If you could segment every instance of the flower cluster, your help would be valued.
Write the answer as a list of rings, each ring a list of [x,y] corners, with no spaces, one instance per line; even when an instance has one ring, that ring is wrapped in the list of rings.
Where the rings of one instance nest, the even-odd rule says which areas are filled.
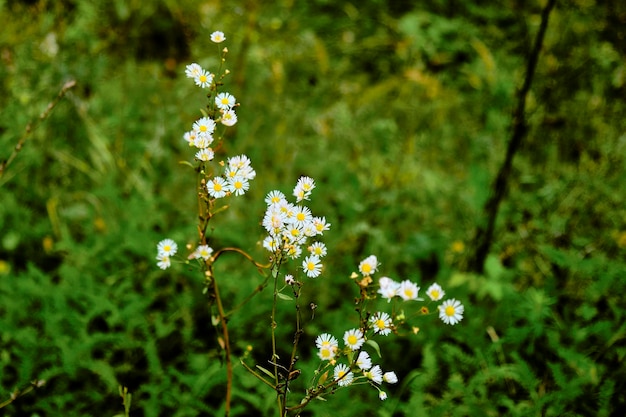
[[[395,297],[399,297],[405,301],[422,301],[425,299],[419,297],[419,293],[420,287],[415,283],[409,280],[404,280],[400,282],[394,280],[388,277],[384,276],[379,279],[379,288],[377,292],[385,299],[389,302]],[[457,299],[451,299],[443,302],[438,308],[440,318],[445,324],[453,325],[461,321],[463,317],[464,307]],[[377,271],[379,264],[376,256],[371,255],[359,263],[359,270],[364,277],[369,279],[371,275]],[[438,301],[442,299],[445,294],[445,292],[439,284],[435,283],[429,286],[426,292],[431,301]],[[384,324],[386,319],[377,315],[387,313],[378,313],[370,318],[375,321],[374,329],[377,333],[386,334],[390,331],[389,327]]]
[[[168,269],[171,265],[171,258],[178,252],[178,246],[174,240],[167,238],[160,241],[157,245],[157,266],[163,270]],[[190,254],[188,259],[196,259],[209,260],[214,251],[212,248],[207,245],[200,245]]]
[[[368,382],[378,390],[380,399],[383,400],[387,398],[387,394],[378,387],[384,382],[391,384],[397,383],[398,379],[394,371],[383,372],[380,366],[372,364],[372,360],[368,352],[361,349],[366,340],[364,333],[359,329],[350,329],[344,333],[343,341],[345,345],[344,352],[339,352],[339,342],[335,337],[327,333],[322,334],[317,337],[315,341],[318,352],[318,356],[324,361],[329,361],[334,366],[333,373],[334,380],[338,386],[343,387],[350,385],[354,382],[361,380]],[[349,357],[351,361],[349,365],[344,363],[336,363],[336,357],[341,353],[349,352]]]
[[[321,242],[316,241],[309,244],[310,239],[323,235],[323,232],[330,229],[330,225],[324,217],[315,217],[309,208],[301,203],[305,200],[309,200],[312,190],[316,187],[313,179],[309,177],[300,177],[292,193],[296,198],[296,204],[288,202],[285,195],[281,192],[276,190],[270,192],[265,199],[267,207],[262,223],[268,235],[263,242],[263,246],[269,251],[280,256],[284,255],[292,259],[297,259],[301,257],[303,250],[303,246],[307,248],[308,254],[302,262],[302,268],[308,277],[315,278],[321,274],[322,266],[321,260],[327,253],[326,246]]]
[[[372,360],[367,351],[363,349],[366,344],[374,346],[378,349],[376,341],[368,339],[377,336],[386,336],[396,332],[395,320],[404,321],[404,313],[391,315],[383,311],[378,311],[372,314],[368,313],[361,321],[361,327],[347,330],[343,336],[343,347],[340,347],[340,341],[329,333],[323,333],[316,337],[315,344],[318,350],[317,354],[323,364],[326,360],[329,366],[334,366],[333,372],[334,382],[341,388],[360,380],[367,382],[378,390],[380,399],[385,400],[388,394],[379,387],[383,382],[394,384],[398,382],[398,378],[394,372],[384,372],[379,365],[373,365]],[[419,295],[420,286],[410,280],[396,281],[388,277],[380,277],[377,293],[389,302],[396,297],[404,301],[424,301]],[[464,307],[457,299],[451,299],[443,302],[439,307],[439,317],[447,324],[455,324],[462,320]],[[375,255],[371,255],[359,262],[358,269],[362,276],[357,283],[363,292],[373,282],[371,276],[377,272],[380,265]],[[434,283],[428,287],[426,293],[431,301],[438,301],[442,299],[445,293],[439,284]],[[362,293],[362,301],[375,296],[374,289]],[[422,307],[422,313],[428,313],[428,308]],[[342,358],[346,358],[348,363],[339,363]],[[359,274],[353,273],[352,278],[358,278]]]
[[[185,141],[191,146],[199,149],[195,155],[196,159],[206,162],[211,160],[215,157],[214,152],[211,146],[214,141],[214,133],[218,122],[225,126],[234,126],[237,122],[237,116],[234,109],[238,105],[234,96],[227,92],[223,92],[217,93],[217,84],[214,75],[195,62],[186,66],[185,75],[189,78],[193,79],[196,85],[204,89],[210,89],[210,91],[216,93],[214,100],[216,118],[205,116],[194,122],[192,129],[183,135]],[[222,32],[216,31],[211,36],[211,40],[216,43],[222,43],[226,38]]]
[[[251,167],[251,163],[248,157],[244,155],[228,158],[223,176],[215,176],[207,182],[207,190],[210,196],[214,198],[221,198],[233,194],[237,196],[243,195],[249,188],[249,181],[255,178],[256,174],[255,170]]]
[[[216,82],[216,76],[196,63],[186,65],[185,74],[188,78],[193,79],[196,85],[204,89],[209,89],[209,100],[208,113],[203,111],[203,116],[194,122],[191,129],[183,135],[184,140],[192,147],[198,149],[195,154],[195,159],[200,162],[201,169],[197,170],[203,176],[204,192],[214,199],[222,198],[230,195],[241,196],[250,188],[249,182],[257,176],[249,158],[245,154],[228,158],[226,164],[221,160],[219,164],[225,167],[222,175],[213,175],[204,170],[204,163],[212,161],[215,157],[215,152],[212,147],[213,143],[223,138],[215,132],[219,124],[227,127],[232,126],[238,121],[234,110],[238,105],[234,96],[227,92],[218,92],[218,88],[221,84],[221,79],[230,72],[226,69],[223,75]],[[170,258],[177,252],[177,244],[170,239],[165,239],[158,244],[157,264],[160,269],[168,269],[171,264]],[[188,259],[200,259],[207,261],[211,259],[213,249],[202,243],[189,255]],[[223,32],[217,31],[211,34],[211,40],[219,44],[226,39]],[[227,51],[225,47],[222,51],[225,55]]]

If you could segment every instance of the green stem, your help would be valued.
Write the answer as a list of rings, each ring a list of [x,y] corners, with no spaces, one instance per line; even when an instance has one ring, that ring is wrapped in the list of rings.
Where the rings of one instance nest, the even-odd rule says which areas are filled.
[[[28,123],[23,134],[18,141],[11,154],[7,160],[0,162],[0,179],[3,176],[9,166],[23,147],[28,137],[51,113],[55,107],[68,91],[76,85],[76,80],[70,80],[64,84],[54,100],[48,104],[46,108],[33,123],[33,121]]]
[[[276,337],[275,330],[277,325],[275,319],[276,315],[277,297],[278,292],[277,288],[278,276],[280,268],[280,259],[278,259],[272,269],[272,276],[274,280],[273,300],[272,304],[271,321],[272,358],[271,361],[273,363],[275,386],[279,387],[278,359],[276,344]],[[285,401],[281,398],[281,394],[277,387],[277,405],[280,417],[284,417],[284,407]]]

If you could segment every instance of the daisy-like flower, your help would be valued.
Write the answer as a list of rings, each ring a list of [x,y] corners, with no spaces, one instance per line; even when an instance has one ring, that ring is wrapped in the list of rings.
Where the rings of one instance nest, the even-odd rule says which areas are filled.
[[[327,223],[325,217],[314,217],[312,221],[317,233],[323,236],[323,232],[330,229],[330,223]]]
[[[249,158],[245,155],[240,155],[234,157],[228,158],[228,163],[227,176],[233,176],[238,175],[250,180],[255,179],[256,173],[251,166],[251,162]]]
[[[200,149],[195,155],[195,158],[201,161],[206,161],[204,162],[211,161],[214,157],[214,153],[212,149],[207,147],[207,148]]]
[[[247,167],[251,165],[251,161],[246,155],[242,154],[243,155],[239,155],[228,158],[227,162],[228,162],[229,167],[240,169]]]
[[[285,213],[281,211],[276,209],[274,206],[270,206],[266,211],[262,223],[263,227],[272,235],[274,236],[278,235],[285,225],[287,220]]]
[[[300,177],[294,189],[293,194],[295,196],[298,203],[304,200],[308,200],[311,194],[311,191],[315,188],[315,184],[313,179],[309,177]]]
[[[316,236],[318,234],[316,230],[315,231],[315,227],[311,221],[308,221],[303,224],[302,229],[305,236],[310,237]]]
[[[309,246],[308,249],[311,254],[312,254],[317,256],[321,258],[327,254],[327,249],[324,243],[320,242],[316,242]]]
[[[269,192],[264,201],[268,205],[277,204],[281,202],[281,201],[285,201],[286,199],[285,195],[281,192],[277,190],[274,190]]]
[[[358,350],[362,346],[365,341],[363,333],[360,329],[352,329],[345,332],[343,339],[347,347],[348,347],[353,351]]]
[[[214,31],[210,36],[211,41],[215,43],[220,43],[226,40],[226,38],[223,32],[219,31]]]
[[[167,255],[163,254],[159,254],[156,258],[158,262],[157,261],[157,265],[160,269],[165,270],[171,266],[170,257]]]
[[[272,207],[268,207],[263,218],[262,223],[263,227],[267,230],[267,232],[274,236],[279,235],[280,231],[284,226],[286,221],[286,217],[284,213],[278,210],[272,209]]]
[[[360,351],[356,361],[356,365],[363,371],[368,370],[371,368],[372,364],[371,359],[369,355],[366,351]]]
[[[232,178],[228,177],[228,190],[236,196],[244,195],[249,188],[249,180],[244,177],[238,175]]]
[[[315,342],[316,346],[319,350],[318,355],[322,360],[330,360],[334,358],[336,354],[338,347],[338,340],[328,333],[325,333],[318,336]]]
[[[371,380],[377,384],[381,384],[383,380],[383,373],[379,365],[375,365],[374,367],[372,367],[369,371],[365,372],[366,377]]]
[[[398,293],[405,301],[412,300],[418,300],[418,293],[420,288],[415,283],[405,280],[401,282]]]
[[[192,64],[187,65],[185,70],[185,74],[187,78],[195,78],[202,73],[203,69],[200,65],[196,63],[192,63]]]
[[[226,92],[223,92],[218,94],[215,98],[215,103],[218,108],[222,110],[230,110],[236,104],[236,100],[234,96]]]
[[[438,301],[444,297],[445,293],[441,286],[436,283],[432,283],[434,284],[430,285],[426,292],[429,297],[432,301]]]
[[[375,333],[384,335],[384,336],[388,335],[391,331],[392,320],[389,315],[385,312],[378,312],[370,318],[370,322]]]
[[[321,273],[322,265],[318,256],[314,255],[309,255],[303,260],[302,265],[304,271],[308,277],[313,278],[318,277]]]
[[[197,85],[202,88],[208,88],[211,84],[213,80],[214,75],[205,70],[201,70],[201,71],[198,75],[193,78],[196,85]]]
[[[231,109],[224,112],[220,120],[221,123],[226,126],[232,126],[236,124],[238,120],[235,111]]]
[[[353,374],[348,366],[344,364],[338,364],[334,369],[334,378],[338,383],[339,386],[347,386],[351,384],[353,380]]]
[[[379,390],[379,398],[382,402],[383,401],[387,399],[387,395],[386,392],[381,390],[380,392]]]
[[[194,122],[193,126],[193,130],[195,131],[197,135],[212,135],[215,129],[216,124],[215,121],[208,117],[204,117]]]
[[[263,247],[270,252],[275,252],[279,250],[280,246],[280,241],[275,238],[271,236],[268,236],[263,240],[262,245]]]
[[[196,147],[196,148],[203,149],[207,148],[211,145],[214,140],[214,138],[209,134],[198,134],[200,135],[195,135],[194,140],[192,145]]]
[[[305,225],[306,223],[311,221],[313,217],[311,211],[308,207],[304,206],[297,206],[295,209],[294,215],[294,219],[293,219],[296,224],[301,227]]]
[[[183,135],[183,139],[187,142],[188,142],[189,146],[194,146],[194,142],[197,136],[194,130],[187,132]]]
[[[394,384],[398,382],[398,379],[396,374],[392,371],[388,372],[385,372],[383,375],[383,380],[388,383],[390,384]]]
[[[371,255],[359,263],[359,270],[363,276],[367,276],[371,275],[376,272],[379,264],[378,263],[377,258],[375,255]]]
[[[285,200],[285,201],[279,203],[279,210],[285,214],[287,224],[288,223],[293,223],[293,218],[295,214],[295,206],[291,203],[290,203]]]
[[[203,258],[201,259],[208,260],[213,253],[213,249],[211,248],[207,245],[199,245],[194,252],[193,257],[197,259]]]
[[[328,333],[323,333],[316,338],[315,343],[317,348],[321,348],[325,346],[329,346],[338,347],[338,341],[335,337]]]
[[[336,348],[330,347],[323,347],[319,349],[318,353],[318,357],[322,360],[333,360],[336,354]]]
[[[283,229],[283,237],[289,241],[290,243],[299,244],[303,243],[306,238],[301,228],[294,224],[288,224],[287,227]]]
[[[226,181],[221,177],[215,177],[207,183],[207,189],[210,196],[214,198],[221,198],[226,196],[228,189],[228,185]]]
[[[454,299],[450,299],[443,302],[439,307],[439,316],[441,320],[445,323],[450,325],[454,325],[462,320],[463,317],[464,307],[458,300]]]
[[[399,295],[400,287],[400,283],[397,282],[388,277],[381,277],[379,280],[380,289],[378,291],[381,295],[389,301],[395,296]]]
[[[297,245],[292,244],[290,245],[286,245],[285,247],[285,251],[287,255],[288,256],[292,259],[299,259],[302,253],[302,249],[301,247]]]
[[[169,257],[175,255],[177,252],[178,247],[176,243],[171,239],[167,238],[159,242],[157,245],[158,254],[160,255],[164,255]]]

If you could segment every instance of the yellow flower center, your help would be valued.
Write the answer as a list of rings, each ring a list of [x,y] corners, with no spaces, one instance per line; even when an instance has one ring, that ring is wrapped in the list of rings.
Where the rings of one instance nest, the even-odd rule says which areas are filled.
[[[352,345],[356,344],[358,340],[356,336],[354,335],[349,335],[348,339],[348,343],[351,345]]]
[[[329,358],[332,356],[331,351],[331,349],[327,347],[322,347],[322,348],[320,351],[320,356],[323,358]]]
[[[371,271],[371,266],[368,264],[364,264],[362,267],[362,272],[365,274],[369,274]]]
[[[382,330],[385,329],[385,321],[381,319],[378,319],[375,324],[378,328]]]
[[[214,190],[219,192],[220,191],[222,190],[222,186],[218,182],[214,182]]]
[[[450,305],[446,307],[444,312],[447,316],[451,317],[455,315],[455,308],[452,306]]]

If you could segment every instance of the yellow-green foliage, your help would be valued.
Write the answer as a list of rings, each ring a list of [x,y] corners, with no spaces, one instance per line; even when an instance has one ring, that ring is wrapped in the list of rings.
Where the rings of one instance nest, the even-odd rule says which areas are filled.
[[[214,245],[239,246],[261,258],[263,196],[272,188],[289,192],[298,175],[312,176],[319,185],[311,210],[324,214],[334,227],[327,239],[330,283],[316,295],[317,314],[300,343],[309,345],[320,329],[343,329],[342,320],[352,312],[353,289],[347,278],[364,256],[375,253],[393,279],[417,279],[424,289],[435,279],[465,303],[465,320],[451,330],[444,325],[426,326],[415,335],[384,347],[385,360],[394,364],[401,382],[382,403],[372,390],[338,392],[327,402],[313,403],[308,415],[453,416],[618,416],[626,406],[625,325],[626,184],[624,5],[581,0],[561,1],[553,13],[528,104],[529,131],[525,145],[515,159],[510,190],[498,219],[495,240],[484,276],[461,273],[476,222],[506,148],[515,89],[519,85],[543,2],[498,1],[364,2],[304,1],[8,1],[0,2],[0,161],[7,159],[28,124],[42,112],[68,79],[78,83],[28,139],[0,180],[0,404],[35,381],[47,382],[1,409],[6,416],[115,415],[124,412],[118,386],[126,386],[132,394],[131,416],[222,416],[224,375],[201,279],[184,269],[162,272],[154,266],[154,245],[165,234],[182,242],[193,234],[194,186],[184,166],[177,164],[189,152],[181,136],[205,104],[184,77],[184,66],[194,60],[209,68],[216,63],[207,34],[222,29],[229,37],[232,92],[242,104],[229,142],[253,160],[258,175],[244,203],[236,202],[215,224]],[[250,344],[257,362],[270,357],[269,314],[260,302],[230,322],[235,355],[243,355]],[[274,415],[272,393],[237,366],[232,415]],[[228,260],[215,273],[229,276],[222,295],[237,301],[261,282],[256,270]],[[277,328],[277,337],[290,343],[291,329]]]

